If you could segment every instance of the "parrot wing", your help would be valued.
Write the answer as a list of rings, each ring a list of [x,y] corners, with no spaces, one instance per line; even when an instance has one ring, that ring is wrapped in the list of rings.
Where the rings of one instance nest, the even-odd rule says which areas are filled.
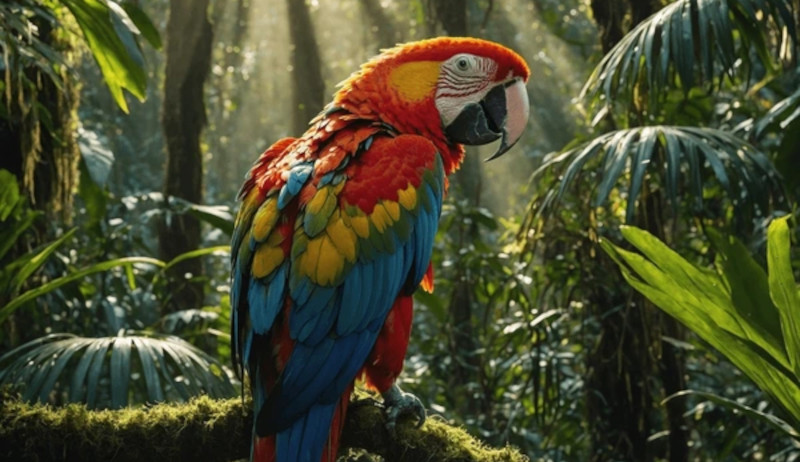
[[[232,245],[234,280],[232,291],[234,349],[249,369],[257,412],[255,428],[257,435],[278,434],[278,446],[304,447],[296,441],[310,437],[315,441],[325,441],[336,404],[364,364],[398,294],[409,294],[420,284],[428,269],[445,187],[445,175],[441,157],[431,142],[417,135],[398,135],[381,128],[371,128],[367,137],[364,130],[338,136],[319,148],[320,156],[304,159],[291,153],[272,156],[293,159],[287,169],[258,187],[259,178],[249,182],[253,188],[245,195]],[[287,142],[279,150],[303,151],[302,143]]]

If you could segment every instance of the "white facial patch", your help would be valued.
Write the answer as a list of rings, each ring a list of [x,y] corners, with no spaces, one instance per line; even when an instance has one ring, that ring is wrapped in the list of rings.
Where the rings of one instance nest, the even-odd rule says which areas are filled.
[[[498,65],[491,59],[470,54],[462,53],[454,56],[442,63],[435,96],[435,104],[440,115],[443,125],[447,126],[452,123],[465,106],[471,103],[477,103],[483,99],[488,92]]]

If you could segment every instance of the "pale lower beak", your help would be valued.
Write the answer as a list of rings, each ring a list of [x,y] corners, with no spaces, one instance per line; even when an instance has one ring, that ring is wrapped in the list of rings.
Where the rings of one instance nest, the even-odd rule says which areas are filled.
[[[528,96],[524,82],[520,79],[515,79],[505,85],[505,97],[506,115],[505,122],[502,126],[502,140],[497,152],[485,160],[489,161],[499,157],[513,147],[520,138],[526,126],[529,115],[530,106]]]

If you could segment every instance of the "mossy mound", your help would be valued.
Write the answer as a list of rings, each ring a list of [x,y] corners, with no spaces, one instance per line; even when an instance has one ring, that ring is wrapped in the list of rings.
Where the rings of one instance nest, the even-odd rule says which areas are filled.
[[[169,462],[223,462],[248,458],[252,415],[240,399],[218,400],[202,397],[185,404],[160,404],[148,407],[117,410],[94,411],[75,404],[57,408],[39,404],[29,404],[6,397],[0,398],[0,460],[27,462],[64,461]],[[343,460],[401,462],[437,461],[450,462],[521,462],[529,460],[512,448],[488,448],[463,430],[449,425],[437,418],[429,418],[423,427],[418,429],[409,422],[403,422],[393,436],[386,430],[384,412],[369,400],[351,403],[341,445]]]

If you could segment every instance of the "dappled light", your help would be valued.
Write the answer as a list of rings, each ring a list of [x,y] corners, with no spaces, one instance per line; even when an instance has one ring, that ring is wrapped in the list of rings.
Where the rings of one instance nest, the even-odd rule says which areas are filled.
[[[563,461],[700,462],[724,460],[800,461],[800,307],[797,208],[800,191],[800,4],[795,0],[411,0],[5,0],[0,3],[0,460],[101,460],[127,453],[121,460],[262,460],[266,453],[286,461],[338,461]],[[449,35],[471,39],[424,41]]]

